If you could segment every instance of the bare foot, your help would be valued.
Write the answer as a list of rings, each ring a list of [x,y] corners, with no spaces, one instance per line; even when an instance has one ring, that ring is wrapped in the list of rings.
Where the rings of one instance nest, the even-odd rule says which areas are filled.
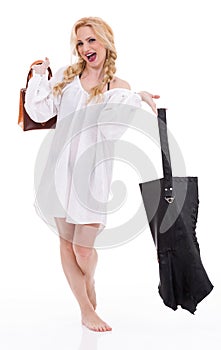
[[[97,305],[96,300],[95,283],[94,278],[92,281],[88,282],[86,280],[86,285],[88,297],[95,310]]]
[[[82,312],[82,324],[88,328],[89,329],[93,331],[101,332],[110,331],[113,329],[99,317],[94,310],[89,310],[85,312]]]

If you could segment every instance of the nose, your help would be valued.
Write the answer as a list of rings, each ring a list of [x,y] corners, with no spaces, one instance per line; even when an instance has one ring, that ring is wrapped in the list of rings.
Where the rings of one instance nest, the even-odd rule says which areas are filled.
[[[86,41],[83,45],[83,53],[86,54],[90,51],[90,44],[87,42]]]

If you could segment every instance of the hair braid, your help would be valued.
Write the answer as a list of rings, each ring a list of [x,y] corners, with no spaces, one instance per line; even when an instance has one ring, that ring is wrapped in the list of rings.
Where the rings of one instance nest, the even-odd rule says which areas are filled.
[[[71,82],[72,82],[76,75],[78,75],[83,72],[85,66],[85,62],[83,59],[79,58],[79,61],[76,63],[67,67],[63,74],[63,78],[62,82],[58,83],[53,87],[53,91],[55,95],[61,94],[64,87]]]
[[[89,101],[95,97],[96,96],[101,95],[103,90],[107,83],[111,81],[116,71],[115,61],[117,57],[117,56],[116,52],[112,51],[108,51],[107,57],[105,62],[104,65],[104,76],[101,84],[98,85],[91,89],[90,98],[89,96]]]

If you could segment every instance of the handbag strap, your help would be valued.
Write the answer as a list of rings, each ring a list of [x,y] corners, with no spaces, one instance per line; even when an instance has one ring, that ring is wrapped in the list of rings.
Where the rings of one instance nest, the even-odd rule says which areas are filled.
[[[43,60],[37,60],[35,61],[31,64],[30,69],[27,76],[26,87],[26,88],[28,87],[28,83],[30,79],[31,79],[33,75],[33,71],[32,66],[43,63]],[[52,76],[52,71],[50,67],[47,68],[48,72],[48,80],[50,80]]]
[[[158,114],[158,123],[160,139],[161,149],[162,160],[164,179],[164,197],[167,201],[168,203],[172,203],[174,199],[173,193],[172,180],[172,172],[170,154],[168,140],[167,128],[166,113],[166,109],[162,108],[158,109],[157,108]]]

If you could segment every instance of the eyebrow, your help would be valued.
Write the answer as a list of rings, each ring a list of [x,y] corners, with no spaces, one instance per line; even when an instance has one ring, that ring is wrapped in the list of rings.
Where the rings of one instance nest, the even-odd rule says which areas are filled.
[[[86,40],[87,40],[93,37],[94,36],[90,36],[85,39]],[[78,42],[79,42],[83,40],[79,39]]]

